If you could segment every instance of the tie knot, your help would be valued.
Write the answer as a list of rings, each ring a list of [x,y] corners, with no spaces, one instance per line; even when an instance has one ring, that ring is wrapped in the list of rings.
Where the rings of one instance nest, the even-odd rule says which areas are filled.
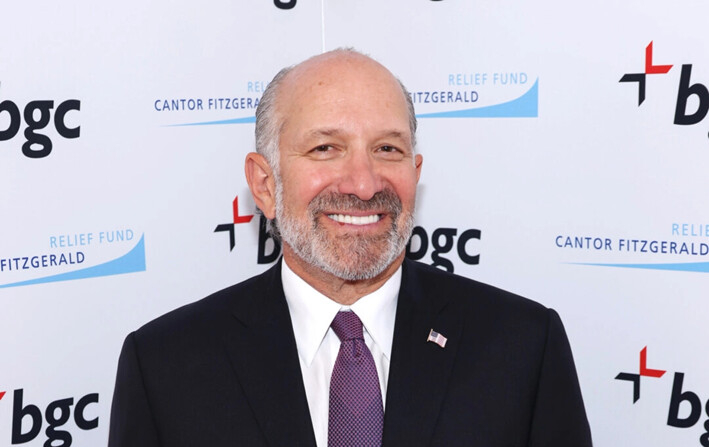
[[[340,340],[342,342],[354,339],[363,339],[363,326],[361,321],[355,313],[351,311],[339,311],[335,317],[331,325],[332,328]]]

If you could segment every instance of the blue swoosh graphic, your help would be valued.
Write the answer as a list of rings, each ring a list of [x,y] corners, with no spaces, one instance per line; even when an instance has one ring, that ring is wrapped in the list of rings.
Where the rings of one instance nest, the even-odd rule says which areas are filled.
[[[255,123],[255,116],[251,117],[239,118],[223,120],[212,121],[200,122],[187,123],[167,125],[163,127],[172,127],[195,126],[211,125],[234,124],[251,123]]]
[[[144,235],[142,235],[138,243],[127,253],[120,257],[101,264],[73,271],[35,279],[1,285],[0,288],[5,288],[46,283],[115,275],[129,273],[144,271],[146,270],[145,254]]]
[[[452,111],[431,113],[417,114],[417,118],[503,118],[526,117],[538,117],[538,78],[533,85],[528,91],[517,98],[504,103],[474,108]],[[167,125],[163,127],[173,127],[215,125],[234,124],[255,123],[255,116],[250,117],[211,121],[186,123]]]
[[[622,264],[600,263],[569,263],[576,265],[596,266],[609,267],[626,268],[643,269],[656,270],[677,271],[696,272],[709,273],[709,262],[697,262],[693,263],[676,263],[654,264]]]
[[[528,91],[517,98],[504,103],[480,107],[461,110],[431,113],[417,114],[417,118],[502,118],[525,117],[538,117],[538,78],[534,84]]]

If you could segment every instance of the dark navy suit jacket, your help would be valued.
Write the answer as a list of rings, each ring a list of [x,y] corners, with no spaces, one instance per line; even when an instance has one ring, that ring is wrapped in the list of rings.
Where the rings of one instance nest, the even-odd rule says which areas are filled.
[[[591,447],[591,437],[570,348],[560,319],[554,310],[507,292],[412,261],[405,260],[397,310],[386,402],[383,446],[572,447]],[[316,446],[290,318],[281,282],[279,263],[265,273],[162,316],[127,336],[120,358],[110,423],[109,447],[160,447]],[[447,337],[445,348],[426,340],[431,328]]]

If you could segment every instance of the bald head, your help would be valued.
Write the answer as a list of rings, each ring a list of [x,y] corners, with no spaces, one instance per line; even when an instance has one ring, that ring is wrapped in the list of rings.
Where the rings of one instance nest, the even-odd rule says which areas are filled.
[[[409,129],[408,130],[411,146],[415,147],[415,135],[417,124],[413,104],[410,96],[403,84],[382,65],[371,58],[352,49],[337,49],[308,59],[294,66],[285,68],[279,72],[269,84],[262,97],[256,112],[256,150],[265,157],[277,176],[279,169],[279,143],[281,131],[288,122],[288,118],[299,112],[306,99],[318,95],[327,101],[338,102],[346,101],[354,95],[375,95],[388,94],[392,97],[391,108],[404,107],[408,116]]]

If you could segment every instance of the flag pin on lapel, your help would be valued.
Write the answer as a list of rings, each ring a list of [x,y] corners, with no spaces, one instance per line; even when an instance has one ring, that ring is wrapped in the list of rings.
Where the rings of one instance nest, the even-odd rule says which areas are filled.
[[[441,348],[445,348],[446,342],[447,342],[447,338],[441,334],[431,329],[427,339],[427,342],[431,342],[435,343],[441,347]]]

